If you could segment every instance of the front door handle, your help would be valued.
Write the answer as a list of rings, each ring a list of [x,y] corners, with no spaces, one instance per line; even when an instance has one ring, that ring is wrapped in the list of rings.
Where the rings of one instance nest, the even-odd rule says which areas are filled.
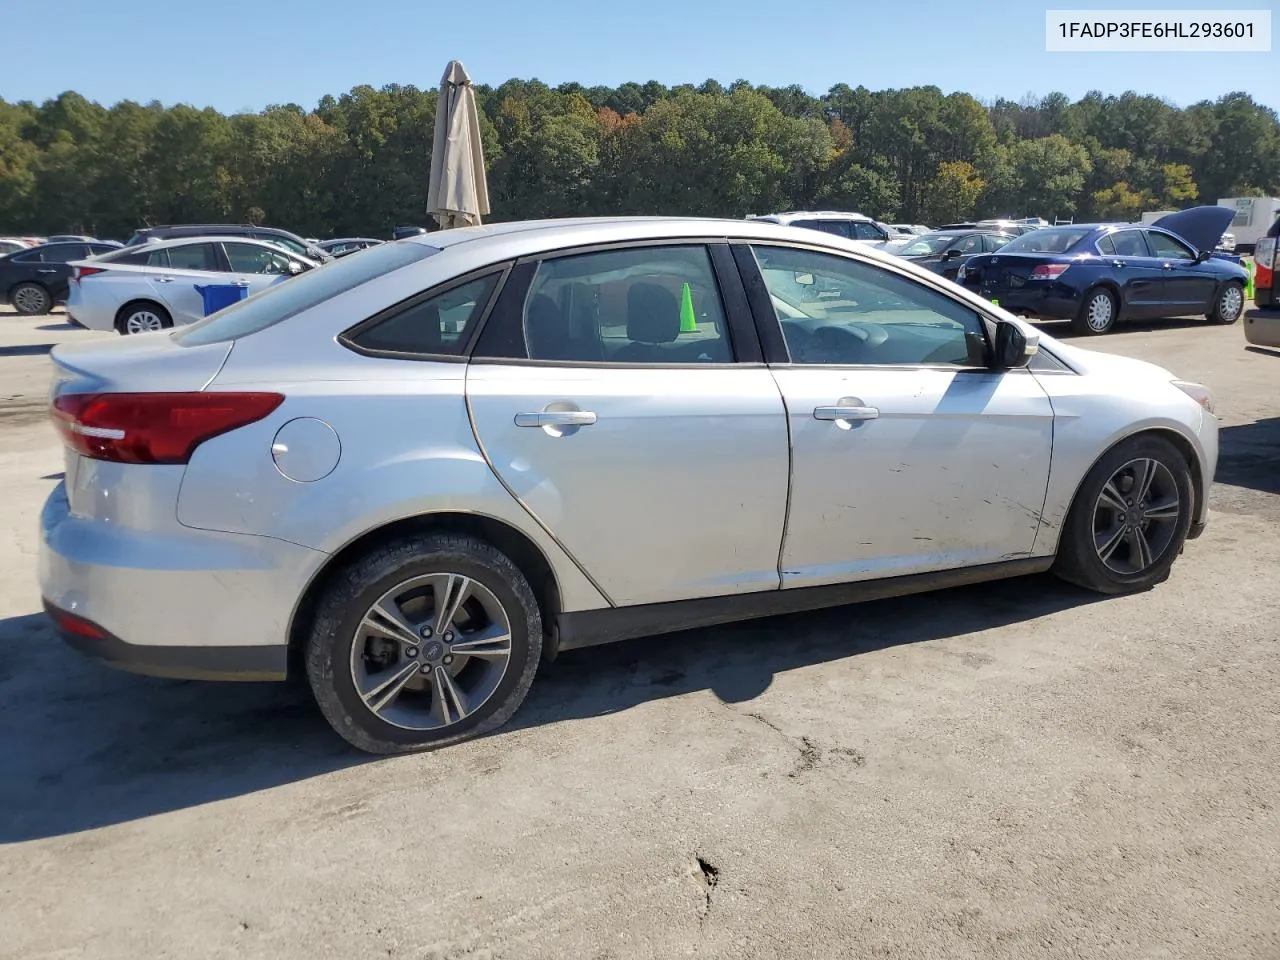
[[[568,411],[546,411],[534,413],[519,413],[515,415],[515,424],[520,427],[575,427],[591,425],[597,423],[597,415],[592,411],[572,410]]]
[[[1163,263],[1162,265],[1163,269],[1167,270],[1171,270],[1174,266],[1170,263]]]
[[[812,413],[817,420],[836,421],[870,420],[878,418],[879,414],[878,408],[860,405],[817,406]]]
[[[250,282],[245,280],[238,280],[234,281],[234,285],[238,287],[246,287],[250,286]]]
[[[1124,268],[1126,265],[1125,261],[1121,260],[1112,260],[1112,266],[1116,268]]]
[[[159,276],[155,278],[156,282],[163,283],[169,283],[174,282],[174,278],[166,276]]]

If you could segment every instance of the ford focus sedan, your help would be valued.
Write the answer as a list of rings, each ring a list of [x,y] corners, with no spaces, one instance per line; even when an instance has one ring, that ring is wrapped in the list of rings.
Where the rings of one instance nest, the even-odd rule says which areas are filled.
[[[1218,447],[1211,392],[1156,366],[1058,343],[987,301],[924,269],[845,238],[758,221],[629,218],[515,223],[442,231],[372,248],[292,279],[186,327],[55,348],[51,414],[66,444],[66,473],[43,509],[40,579],[46,609],[65,640],[84,653],[118,667],[170,677],[278,680],[302,671],[333,729],[359,749],[384,754],[433,747],[496,729],[518,709],[542,660],[583,645],[1050,570],[1104,595],[1147,589],[1166,579],[1186,540],[1203,531]]]

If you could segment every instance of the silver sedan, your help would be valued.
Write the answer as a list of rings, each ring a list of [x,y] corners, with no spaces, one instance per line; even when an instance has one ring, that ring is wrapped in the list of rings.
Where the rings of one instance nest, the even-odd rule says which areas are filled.
[[[66,443],[66,474],[43,508],[40,577],[46,608],[63,636],[80,651],[121,667],[165,676],[275,680],[302,669],[333,728],[359,749],[385,753],[437,746],[498,728],[519,708],[539,663],[560,649],[1048,570],[1088,589],[1112,595],[1155,586],[1206,521],[1219,432],[1210,391],[1153,365],[1061,344],[940,276],[834,235],[754,221],[637,218],[517,223],[449,230],[368,248],[179,329],[56,347],[52,416]]]

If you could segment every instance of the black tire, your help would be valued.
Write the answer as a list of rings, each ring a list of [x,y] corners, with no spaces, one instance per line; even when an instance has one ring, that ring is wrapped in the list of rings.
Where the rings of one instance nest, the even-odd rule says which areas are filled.
[[[1231,325],[1236,323],[1243,314],[1245,305],[1243,285],[1237,282],[1231,281],[1225,284],[1215,300],[1212,311],[1207,315],[1207,319],[1214,323],[1222,325]]]
[[[1064,525],[1053,570],[1061,578],[1090,590],[1111,595],[1143,591],[1167,579],[1171,566],[1181,552],[1191,525],[1194,507],[1194,488],[1190,467],[1183,453],[1171,442],[1156,435],[1142,435],[1121,442],[1105,454],[1090,471],[1077,493]],[[1160,530],[1161,549],[1140,572],[1119,572],[1103,561],[1098,544],[1099,535],[1106,535],[1108,530],[1097,531],[1098,512],[1107,510],[1098,503],[1104,489],[1127,464],[1143,459],[1163,464],[1174,489],[1178,500],[1178,515]],[[1119,543],[1124,546],[1126,558],[1132,558],[1131,537],[1125,536]],[[1148,534],[1141,538],[1149,543]]]
[[[122,335],[130,335],[130,319],[143,314],[148,314],[155,317],[159,322],[159,329],[167,329],[173,326],[172,318],[169,312],[162,306],[152,301],[134,301],[124,305],[118,312],[116,316],[116,329]],[[144,332],[135,329],[133,333]]]
[[[52,311],[54,304],[54,299],[50,292],[41,284],[33,282],[23,282],[15,286],[10,292],[10,303],[20,315],[33,316],[47,315]]]
[[[395,541],[373,550],[338,573],[328,585],[319,605],[304,657],[310,685],[320,709],[335,731],[356,748],[373,754],[396,754],[435,748],[485,734],[503,725],[516,712],[528,693],[541,658],[543,635],[541,612],[525,575],[507,556],[489,544],[470,536],[442,533]],[[412,578],[438,573],[458,574],[479,583],[501,604],[509,624],[510,656],[500,680],[477,709],[445,727],[429,730],[409,729],[384,720],[360,697],[354,676],[353,647],[367,612],[386,594]],[[399,661],[409,665],[411,679],[418,680],[403,648],[398,650]],[[413,696],[424,702],[431,694],[413,691]]]
[[[1108,333],[1114,328],[1119,310],[1119,304],[1114,294],[1104,287],[1095,287],[1087,292],[1082,301],[1081,308],[1071,322],[1072,332],[1079,335],[1097,336]],[[1090,319],[1096,303],[1100,304],[1103,297],[1107,301],[1109,318],[1104,326],[1095,325]]]

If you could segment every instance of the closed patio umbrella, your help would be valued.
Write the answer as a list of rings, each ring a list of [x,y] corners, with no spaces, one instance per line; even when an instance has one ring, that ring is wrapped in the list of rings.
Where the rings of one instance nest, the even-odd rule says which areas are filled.
[[[471,81],[462,63],[455,60],[449,63],[442,78],[437,105],[426,212],[435,216],[443,229],[478,224],[490,212],[479,125],[479,114]]]

